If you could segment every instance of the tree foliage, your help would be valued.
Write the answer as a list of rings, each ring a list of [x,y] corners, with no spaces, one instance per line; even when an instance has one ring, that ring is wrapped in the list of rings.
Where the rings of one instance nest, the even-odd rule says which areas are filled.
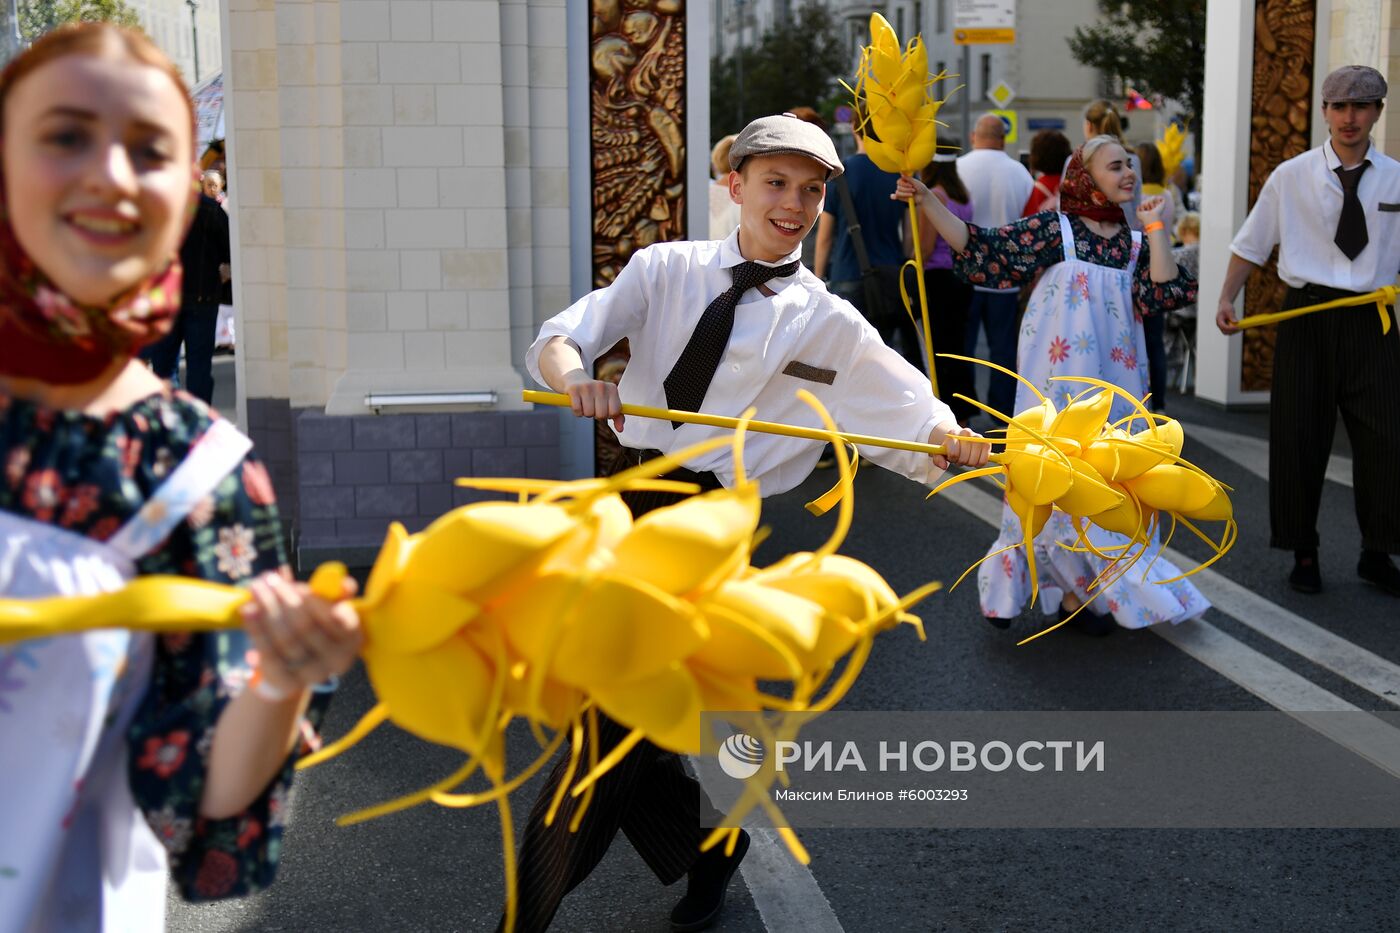
[[[795,106],[811,106],[829,116],[838,98],[844,96],[835,80],[846,75],[850,65],[837,20],[824,4],[811,0],[792,12],[790,22],[769,29],[756,41],[751,30],[747,30],[742,54],[743,90],[741,101],[738,83],[738,56],[734,54],[711,62],[711,133],[716,138],[739,130],[752,118],[781,112]]]
[[[30,0],[19,6],[19,22],[22,35],[27,42],[31,42],[62,23],[82,21],[109,21],[125,26],[141,28],[141,23],[135,10],[123,0]]]
[[[1071,54],[1081,63],[1123,80],[1139,91],[1176,99],[1188,108],[1187,121],[1198,138],[1203,103],[1206,7],[1206,0],[1137,0],[1131,4],[1115,0],[1099,0],[1100,20],[1094,25],[1077,27],[1069,41]]]

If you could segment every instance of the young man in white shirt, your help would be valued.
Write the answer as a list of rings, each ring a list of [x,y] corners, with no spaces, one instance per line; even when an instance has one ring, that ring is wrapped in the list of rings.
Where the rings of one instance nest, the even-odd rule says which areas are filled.
[[[1005,125],[996,114],[985,114],[976,121],[971,139],[973,150],[957,159],[958,174],[969,194],[973,207],[973,223],[981,228],[993,230],[1019,219],[1035,184],[1026,167],[1005,152]],[[1001,290],[976,286],[968,313],[964,352],[975,357],[979,329],[986,328],[989,361],[1014,371],[1017,367],[1017,342],[1019,327],[1018,288]],[[1015,407],[1016,381],[1011,377],[993,370],[989,377],[988,405],[1000,412],[1012,412]]]
[[[1353,448],[1355,500],[1363,547],[1357,574],[1391,595],[1400,596],[1400,572],[1388,555],[1400,553],[1400,487],[1393,478],[1400,459],[1400,328],[1382,337],[1374,310],[1370,306],[1317,312],[1279,323],[1274,351],[1270,443],[1271,546],[1296,552],[1289,585],[1303,593],[1321,591],[1316,521],[1339,408]],[[1231,246],[1232,253],[1218,306],[1217,325],[1225,335],[1238,332],[1233,301],[1250,273],[1266,262],[1275,244],[1279,246],[1278,276],[1289,286],[1285,310],[1368,292],[1394,283],[1400,264],[1400,164],[1371,146],[1370,132],[1380,115],[1388,87],[1380,72],[1364,66],[1345,66],[1330,73],[1322,85],[1322,112],[1329,129],[1330,141],[1276,166]]]
[[[620,401],[735,416],[752,404],[764,420],[819,426],[815,414],[794,396],[799,388],[813,392],[841,425],[862,433],[948,444],[947,458],[871,447],[860,453],[887,468],[927,484],[952,462],[974,467],[986,463],[987,444],[956,442],[974,432],[959,428],[949,408],[932,395],[929,380],[888,347],[854,307],[833,295],[799,260],[802,240],[821,213],[827,180],[843,171],[834,147],[822,129],[786,114],[755,120],[741,133],[730,151],[729,193],[740,206],[740,228],[726,240],[659,243],[637,252],[610,286],[591,293],[546,323],[527,354],[527,368],[537,380],[569,396],[576,415],[610,421],[634,462],[677,450],[719,433],[718,429],[639,418],[623,420]],[[589,874],[620,827],[664,884],[689,875],[688,891],[672,913],[673,930],[704,930],[718,919],[728,882],[747,848],[747,835],[729,859],[718,849],[697,858],[701,839],[698,787],[682,768],[677,757],[643,741],[601,782],[577,834],[567,831],[575,799],[568,795],[550,828],[542,820],[564,771],[562,758],[542,791],[527,826],[519,864],[520,913],[517,931],[547,928],[562,897]],[[745,443],[745,470],[767,496],[791,490],[811,473],[823,445],[799,439],[750,434]],[[687,470],[671,474],[711,489],[734,482],[729,452],[717,450],[687,463]],[[628,337],[632,356],[619,386],[591,376],[593,360],[623,337]],[[600,755],[628,732],[609,720],[600,732]],[[634,514],[668,503],[654,495],[630,499]]]

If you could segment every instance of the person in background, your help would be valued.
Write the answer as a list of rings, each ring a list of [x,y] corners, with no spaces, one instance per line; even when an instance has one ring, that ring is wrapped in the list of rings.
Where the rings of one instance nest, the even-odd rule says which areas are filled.
[[[1059,201],[1058,194],[1062,171],[1072,154],[1071,144],[1065,135],[1055,130],[1042,130],[1033,138],[1030,153],[1030,167],[1035,176],[1034,187],[1022,210],[1022,216],[1027,217],[1044,210],[1058,210]]]
[[[1166,411],[1167,365],[1165,343],[1165,315],[1157,314],[1145,317],[1143,323],[1148,359],[1150,393],[1149,406],[1155,412]],[[1164,166],[1157,146],[1152,143],[1141,143],[1134,150],[1141,168],[1140,189],[1143,197],[1163,197],[1162,221],[1169,229],[1173,228],[1173,213],[1174,203],[1166,186]]]
[[[916,369],[924,369],[919,334],[905,308],[899,291],[900,271],[906,258],[903,229],[908,209],[889,199],[899,176],[879,169],[865,153],[863,132],[858,120],[852,127],[858,152],[845,160],[845,171],[828,186],[818,225],[817,249],[813,270],[818,277],[827,279],[829,290],[852,304],[876,329],[886,344],[898,350]],[[868,295],[851,228],[853,223],[862,239],[875,282],[874,296]],[[854,221],[847,215],[839,189],[846,186],[856,215]]]
[[[977,396],[970,362],[936,357],[942,353],[961,353],[964,347],[967,316],[972,297],[972,288],[952,273],[953,258],[949,244],[930,223],[920,223],[921,247],[925,268],[925,287],[929,310],[939,394],[952,409],[959,423],[965,426],[978,409],[968,402],[955,397],[959,394],[974,400]],[[958,174],[956,153],[937,153],[932,161],[923,171],[921,178],[933,195],[941,200],[955,216],[969,223],[973,217],[973,206],[970,197]],[[915,287],[911,270],[906,270],[906,288],[912,293]]]
[[[1090,102],[1085,108],[1083,132],[1085,141],[1100,135],[1112,136],[1127,149],[1127,145],[1123,137],[1124,129],[1122,119],[1112,103],[1102,98]],[[1137,183],[1131,201],[1122,206],[1126,222],[1132,230],[1139,230],[1136,208],[1143,198],[1141,187],[1141,166],[1135,153],[1128,149],[1128,166],[1132,171]]]
[[[972,136],[972,150],[958,158],[958,173],[971,198],[974,210],[973,223],[982,229],[998,229],[1018,219],[1033,189],[1033,181],[1028,170],[1005,152],[1005,125],[997,115],[985,114],[977,120]],[[985,327],[989,361],[1011,370],[1016,368],[1019,303],[1019,286],[1009,283],[976,284],[969,309],[964,349],[967,356],[977,356],[978,333]],[[1000,411],[1010,411],[1016,399],[1016,381],[1010,376],[993,370],[989,375],[987,404]]]
[[[1194,278],[1198,278],[1200,226],[1200,215],[1195,212],[1188,212],[1182,215],[1176,226],[1175,235],[1180,245],[1174,247],[1174,255],[1179,267],[1183,268]]]
[[[172,328],[150,351],[151,367],[160,379],[171,380],[177,375],[181,345],[185,348],[185,385],[189,392],[207,404],[211,404],[214,384],[212,368],[219,308],[230,269],[231,259],[228,216],[215,200],[201,193],[191,225],[180,250],[183,273],[181,284],[181,308]]]
[[[212,198],[227,211],[227,197],[224,191],[224,179],[219,171],[210,170],[203,173],[201,180],[203,193],[208,197]]]
[[[737,136],[731,134],[719,140],[712,149],[711,156],[712,179],[708,193],[709,217],[709,239],[725,239],[738,225],[739,207],[730,199],[728,182],[730,170],[728,164],[729,151]]]

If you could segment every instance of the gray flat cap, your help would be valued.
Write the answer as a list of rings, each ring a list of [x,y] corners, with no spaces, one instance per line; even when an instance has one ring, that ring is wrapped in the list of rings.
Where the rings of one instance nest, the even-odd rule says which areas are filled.
[[[780,154],[796,154],[806,156],[825,166],[829,170],[828,180],[843,174],[843,167],[832,140],[819,126],[805,122],[790,112],[754,120],[741,131],[730,150],[729,161],[731,169],[738,171],[744,159],[750,156]]]
[[[1378,70],[1366,66],[1348,65],[1332,71],[1324,80],[1321,94],[1323,102],[1381,101],[1387,96],[1387,82]]]

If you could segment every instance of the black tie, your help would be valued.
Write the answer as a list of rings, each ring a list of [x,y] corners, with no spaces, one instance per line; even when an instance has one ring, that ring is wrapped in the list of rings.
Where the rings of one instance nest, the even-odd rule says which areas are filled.
[[[698,412],[725,350],[733,328],[736,307],[742,295],[750,289],[762,285],[772,278],[791,276],[801,264],[796,260],[785,265],[776,267],[748,261],[732,267],[733,285],[713,300],[701,316],[689,340],[663,384],[668,407],[675,410]],[[681,422],[673,422],[673,427],[678,427]]]
[[[1352,261],[1361,253],[1369,241],[1364,211],[1358,195],[1359,180],[1370,164],[1369,160],[1352,169],[1346,169],[1339,166],[1335,171],[1342,185],[1344,198],[1334,240],[1339,249]]]

